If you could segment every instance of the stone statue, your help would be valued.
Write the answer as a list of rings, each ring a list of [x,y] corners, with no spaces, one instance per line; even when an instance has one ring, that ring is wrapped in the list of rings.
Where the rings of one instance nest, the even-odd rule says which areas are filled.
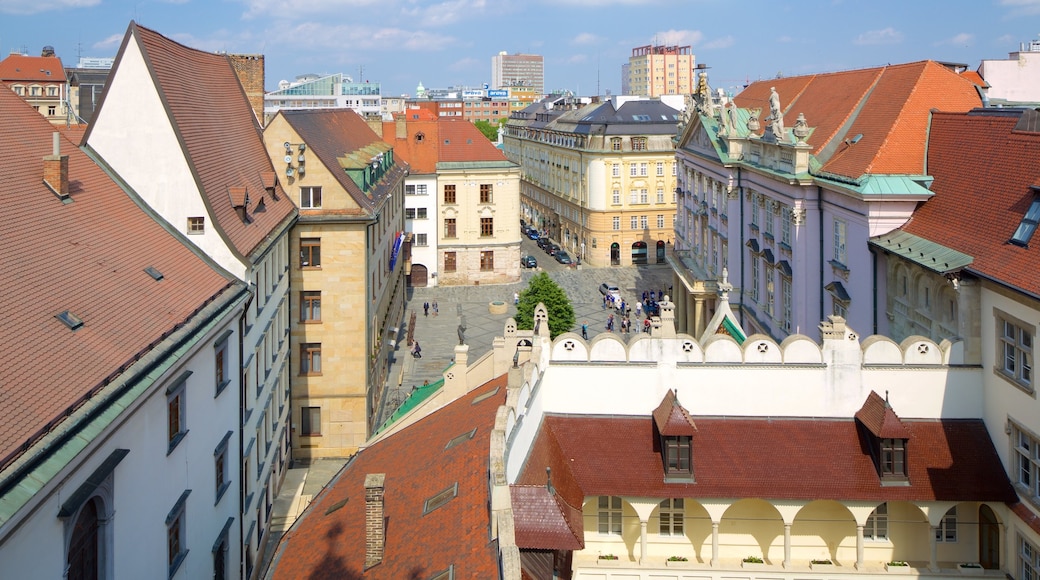
[[[771,87],[771,93],[769,98],[770,114],[767,120],[771,123],[770,127],[776,139],[781,140],[785,138],[785,130],[783,120],[783,116],[780,105],[780,100],[778,94],[775,89],[775,87]]]
[[[733,135],[736,136],[737,132],[737,126],[738,116],[737,107],[734,101],[730,99],[727,104],[726,113],[729,121],[729,125]]]
[[[466,328],[461,322],[457,328],[457,332],[459,340],[459,345],[464,345],[464,333]]]

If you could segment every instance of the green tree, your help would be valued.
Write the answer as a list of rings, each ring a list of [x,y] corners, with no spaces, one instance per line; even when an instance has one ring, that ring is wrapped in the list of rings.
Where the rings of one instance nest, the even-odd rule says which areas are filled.
[[[516,321],[519,329],[533,329],[534,313],[537,303],[543,303],[547,310],[549,331],[552,339],[565,332],[571,331],[575,323],[574,311],[570,301],[563,289],[552,280],[544,271],[532,277],[527,288],[520,292],[519,301],[517,308]]]
[[[478,120],[473,123],[484,135],[490,142],[496,142],[498,138],[499,125],[496,123],[492,123],[486,120]]]

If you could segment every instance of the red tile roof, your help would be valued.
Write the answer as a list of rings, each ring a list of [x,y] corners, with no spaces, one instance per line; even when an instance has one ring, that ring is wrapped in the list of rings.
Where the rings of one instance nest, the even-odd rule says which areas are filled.
[[[392,187],[397,184],[407,168],[395,148],[394,153],[395,165],[369,192],[364,192],[351,178],[340,164],[339,159],[377,143],[381,144],[381,140],[361,116],[351,109],[326,109],[322,110],[284,110],[279,112],[307,146],[307,156],[316,156],[362,209],[373,210],[389,195],[393,193]]]
[[[490,434],[498,407],[505,402],[506,376],[498,377],[418,422],[360,452],[314,500],[309,508],[282,540],[272,567],[274,579],[323,579],[364,578],[396,580],[407,578],[428,578],[454,564],[454,578],[490,579],[498,577],[498,547],[490,538],[489,489]],[[364,483],[366,474],[385,473],[385,548],[382,563],[365,570],[365,516]],[[457,497],[424,515],[424,501],[456,483],[458,487]],[[446,449],[448,441],[475,429],[473,438]],[[494,395],[478,402],[474,399],[497,390]],[[325,513],[345,501],[340,509]]]
[[[263,141],[261,129],[243,88],[227,55],[203,52],[182,45],[131,21],[124,43],[131,40],[137,42],[157,83],[157,88],[204,196],[220,227],[236,251],[247,258],[264,243],[268,236],[296,212],[295,206],[278,185],[274,198],[266,193],[262,174],[275,171]],[[245,187],[251,203],[246,210],[249,219],[244,221],[235,210],[228,193],[232,187]],[[124,52],[122,48],[112,73],[117,75]],[[254,212],[262,199],[265,211]],[[101,114],[106,104],[103,99],[97,114]]]
[[[922,175],[930,109],[965,111],[982,104],[973,83],[932,60],[876,68],[760,81],[752,84],[734,98],[739,107],[761,109],[760,122],[768,115],[770,88],[775,87],[780,97],[786,127],[792,127],[799,113],[805,114],[808,125],[814,129],[807,140],[825,173],[854,180],[866,174],[897,174]],[[846,145],[843,140],[862,135],[856,145]]]
[[[516,545],[521,549],[540,549],[579,550],[584,549],[583,516],[580,507],[572,506],[563,501],[559,494],[550,492],[546,485],[515,485],[510,487],[511,503],[513,511],[515,536]]]
[[[974,260],[968,270],[1032,294],[1040,296],[1040,233],[1035,233],[1028,248],[1008,243],[1034,198],[1032,187],[1040,182],[1037,161],[1040,157],[1040,133],[1036,129],[1040,114],[1032,110],[1008,109],[987,109],[964,113],[935,113],[932,120],[928,149],[928,173],[935,178],[931,189],[936,195],[918,207],[902,230],[972,256]]]
[[[0,245],[0,317],[0,342],[3,346],[0,374],[0,461],[16,450],[21,443],[76,404],[81,398],[172,330],[191,318],[195,310],[229,286],[231,279],[221,275],[137,206],[129,196],[67,138],[60,138],[61,155],[68,155],[71,203],[62,203],[43,182],[44,157],[52,154],[53,127],[9,89],[0,86],[0,161],[6,169],[0,173],[0,203],[6,218]],[[83,326],[74,332],[54,317],[67,309],[83,320]],[[152,265],[164,275],[158,283],[143,270]]]
[[[41,83],[55,83],[62,84],[66,82],[65,71],[59,58],[55,56],[46,57],[40,56],[30,56],[18,54],[11,54],[0,62],[0,81],[7,82],[19,81]]]
[[[695,417],[699,429],[693,439],[694,483],[665,483],[660,452],[654,448],[653,423],[651,417],[546,416],[517,484],[535,484],[544,477],[546,446],[558,443],[560,456],[553,466],[554,482],[560,469],[569,468],[584,495],[607,495],[652,497],[871,500],[1013,501],[1017,498],[981,420],[905,421],[910,433],[907,454],[910,486],[882,486],[870,454],[863,448],[855,421],[772,418],[719,418]]]
[[[679,403],[674,391],[669,390],[666,394],[661,403],[652,414],[659,433],[664,436],[691,436],[695,434],[697,429],[687,410]]]
[[[406,123],[406,138],[396,138],[397,118],[392,122],[383,122],[383,139],[394,146],[395,152],[406,160],[415,174],[435,174],[438,162],[509,162],[504,153],[488,140],[472,122],[460,119],[441,117],[433,117],[423,109],[409,110],[401,119]],[[416,138],[421,133],[422,139]],[[416,120],[413,116],[421,117]]]
[[[884,439],[905,439],[909,438],[909,432],[886,400],[881,398],[876,392],[872,391],[861,408],[854,416],[859,421],[876,437]]]

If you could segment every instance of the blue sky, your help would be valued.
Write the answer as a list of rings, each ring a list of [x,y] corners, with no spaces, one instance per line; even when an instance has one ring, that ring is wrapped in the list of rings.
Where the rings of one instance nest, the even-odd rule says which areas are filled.
[[[620,68],[635,47],[650,44],[691,45],[697,61],[708,66],[711,86],[737,89],[744,81],[930,59],[965,63],[974,70],[982,59],[1000,59],[1040,34],[1040,0],[802,0],[798,1],[652,0],[155,0],[117,2],[102,0],[0,0],[0,49],[3,57],[14,50],[37,54],[44,45],[52,45],[67,66],[75,64],[79,56],[114,57],[130,19],[200,50],[265,54],[267,90],[300,74],[341,72],[382,85],[384,94],[413,93],[418,81],[429,87],[490,82],[490,58],[500,51],[543,54],[547,89],[567,88],[583,95],[620,91]]]

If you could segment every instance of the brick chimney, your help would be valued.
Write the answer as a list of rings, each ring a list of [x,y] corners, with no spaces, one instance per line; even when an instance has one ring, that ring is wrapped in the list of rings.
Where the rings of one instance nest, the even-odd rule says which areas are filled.
[[[267,123],[264,117],[264,105],[263,100],[265,92],[265,57],[261,54],[228,54],[227,56],[244,90],[256,117],[262,126]]]
[[[384,492],[385,473],[378,474],[367,474],[365,480],[365,536],[366,540],[365,551],[365,570],[380,563],[383,559],[385,539]]]
[[[394,116],[395,126],[395,139],[408,139],[408,134],[405,114],[398,114]]]
[[[68,155],[60,155],[60,143],[61,137],[59,132],[54,132],[52,142],[52,155],[43,157],[44,167],[44,173],[43,178],[45,183],[58,197],[64,201],[69,199],[69,188],[68,167],[69,159]]]

